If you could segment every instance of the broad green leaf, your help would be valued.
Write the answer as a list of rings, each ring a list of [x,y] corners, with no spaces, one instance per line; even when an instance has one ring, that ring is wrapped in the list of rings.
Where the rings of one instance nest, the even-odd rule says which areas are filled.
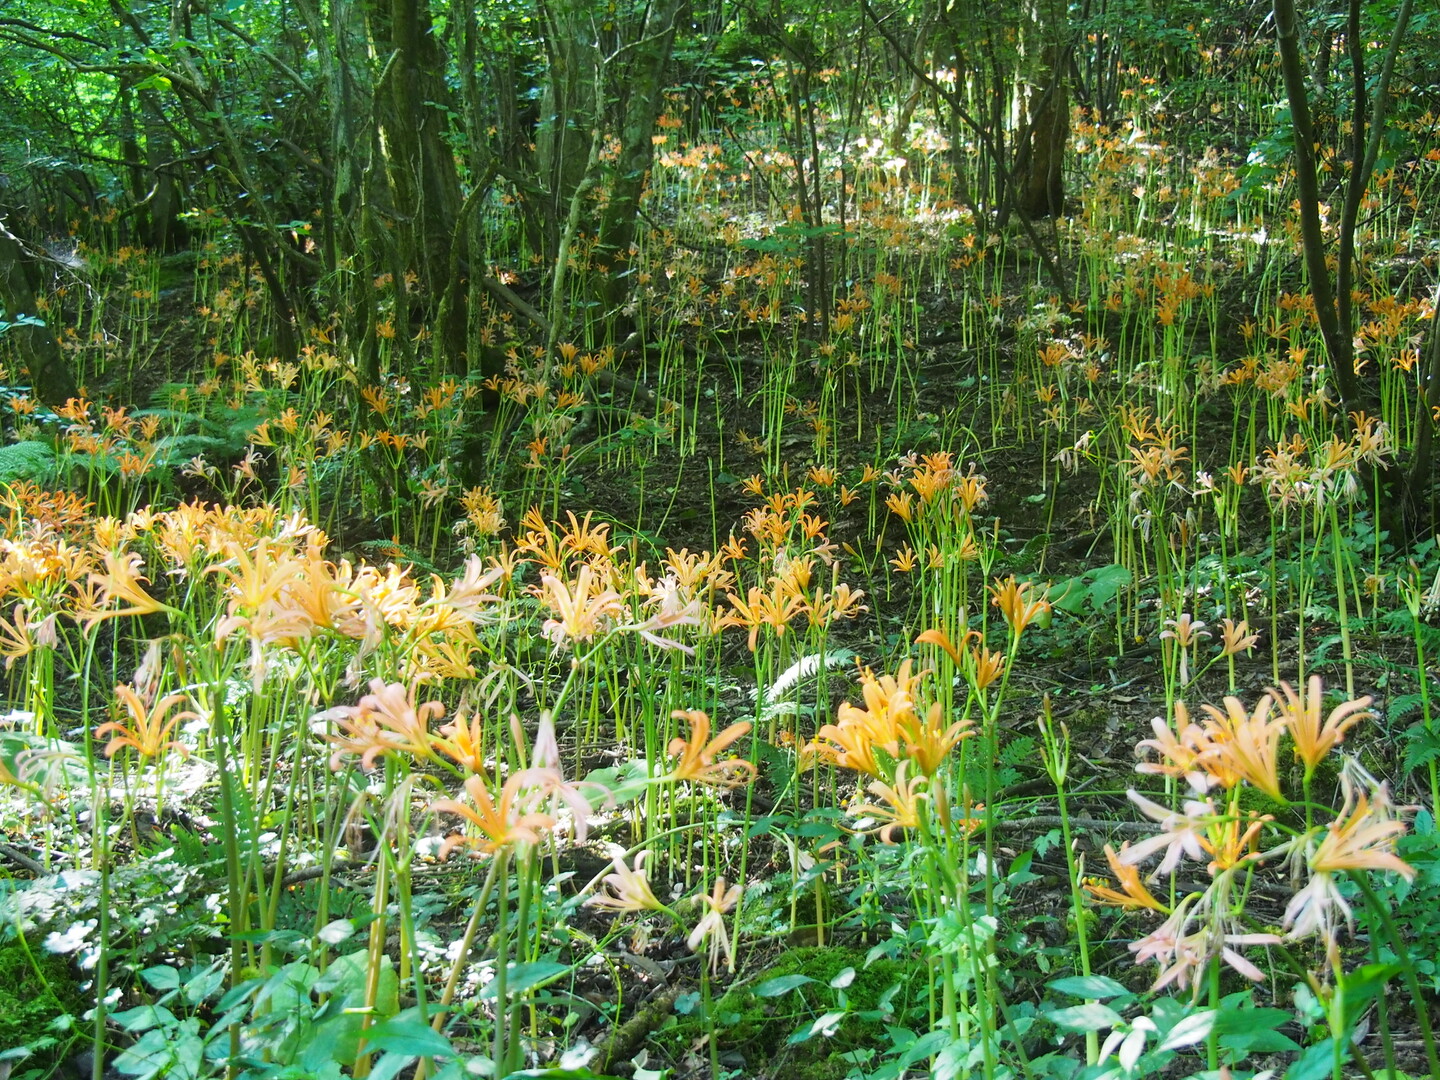
[[[131,1032],[140,1032],[159,1027],[172,1027],[179,1022],[174,1014],[167,1008],[157,1005],[143,1005],[131,1009],[109,1014],[108,1020],[119,1025],[125,1030]]]
[[[1336,1064],[1334,1038],[1328,1038],[1308,1047],[1284,1074],[1284,1080],[1327,1080],[1333,1073]]]
[[[180,983],[179,973],[173,968],[162,965],[158,965],[144,969],[141,973],[141,977],[151,988],[162,991],[179,989]]]
[[[458,1056],[448,1038],[434,1030],[416,1016],[392,1018],[368,1029],[365,1034],[367,1045],[383,1050],[413,1057]]]
[[[570,966],[550,961],[538,961],[510,966],[507,975],[506,994],[514,994],[522,992],[549,981],[570,970]],[[492,979],[480,992],[481,999],[492,1000],[496,997],[499,989],[497,980]]]
[[[142,1080],[163,1075],[173,1062],[171,1033],[159,1030],[152,1030],[147,1032],[132,1046],[127,1049],[113,1061],[113,1067],[117,1072]]]
[[[847,1013],[831,1011],[824,1014],[809,1025],[798,1030],[787,1039],[787,1043],[791,1045],[798,1045],[821,1033],[831,1034],[834,1029],[845,1017]]]
[[[1104,976],[1092,975],[1067,977],[1052,981],[1047,984],[1049,988],[1058,992],[1082,998],[1101,1000],[1128,995],[1129,991],[1117,981]]]
[[[770,979],[757,985],[752,992],[757,996],[764,998],[779,997],[798,987],[816,981],[810,977],[799,974],[794,974]]]
[[[1122,1018],[1115,1010],[1098,1002],[1088,1002],[1083,1004],[1053,1011],[1047,1014],[1049,1020],[1064,1030],[1079,1032],[1091,1032],[1107,1029],[1121,1022]]]
[[[1175,1050],[1194,1045],[1207,1037],[1215,1026],[1216,1012],[1210,1008],[1193,1013],[1178,1021],[1160,1042],[1158,1049],[1162,1051]]]

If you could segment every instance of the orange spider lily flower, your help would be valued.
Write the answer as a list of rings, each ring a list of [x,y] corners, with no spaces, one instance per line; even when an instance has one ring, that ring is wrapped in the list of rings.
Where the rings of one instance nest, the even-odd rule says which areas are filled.
[[[942,719],[942,707],[938,702],[931,705],[923,721],[914,709],[896,717],[896,724],[904,744],[904,751],[919,768],[925,777],[933,776],[943,763],[948,752],[961,741],[976,734],[970,729],[971,721],[967,718],[943,727]]]
[[[104,574],[90,573],[89,582],[99,588],[100,596],[94,607],[81,614],[80,619],[88,631],[103,620],[130,615],[140,616],[163,611],[172,614],[179,614],[176,610],[154,598],[140,586],[149,580],[141,574],[142,559],[138,553],[130,552],[121,556],[108,551],[102,554],[106,569]],[[126,602],[131,606],[112,610],[99,610],[116,599]]]
[[[914,521],[915,513],[914,496],[908,491],[889,494],[886,499],[886,505],[889,510],[899,516],[908,523]]]
[[[911,675],[911,660],[904,661],[895,676],[876,677],[867,671],[862,677],[862,690],[866,707],[862,709],[844,701],[837,711],[837,723],[822,726],[815,739],[802,750],[802,761],[807,763],[819,755],[839,766],[880,778],[888,774],[888,765],[875,755],[878,747],[893,762],[904,758],[913,761],[927,778],[935,773],[952,747],[971,734],[968,721],[960,721],[944,727],[939,703],[932,705],[922,720],[914,696],[914,688],[929,671]]]
[[[916,565],[916,554],[907,542],[902,547],[894,558],[890,560],[890,564],[898,573],[908,573],[913,571]]]
[[[132,747],[144,759],[149,760],[170,749],[176,750],[183,756],[188,756],[188,747],[168,737],[176,726],[183,721],[197,718],[198,714],[189,710],[171,714],[174,707],[186,700],[186,696],[179,693],[168,695],[149,707],[133,687],[121,684],[115,687],[115,695],[124,712],[128,715],[127,720],[108,722],[97,727],[94,734],[98,738],[114,733],[104,749],[106,757],[113,757],[117,751],[126,746]]]
[[[1295,755],[1304,763],[1306,777],[1310,776],[1317,765],[1336,745],[1343,741],[1345,732],[1354,725],[1375,715],[1369,708],[1373,698],[1368,696],[1344,702],[1334,708],[1322,723],[1321,710],[1323,701],[1322,682],[1319,676],[1311,676],[1305,691],[1299,695],[1288,683],[1282,682],[1279,690],[1266,690],[1278,704],[1281,717],[1286,724],[1294,744]]]
[[[907,779],[906,773],[909,762],[902,761],[896,768],[894,782],[888,785],[878,779],[870,783],[866,790],[880,800],[880,804],[861,803],[851,807],[851,813],[858,817],[864,816],[876,818],[885,824],[875,826],[883,843],[893,843],[895,829],[917,829],[921,823],[921,807],[925,794],[925,777],[919,776]]]
[[[931,628],[919,634],[915,640],[915,644],[933,644],[942,649],[958,667],[962,662],[962,654],[944,631],[938,628]],[[978,637],[975,631],[967,631],[962,636],[962,646],[971,636]]]
[[[474,806],[451,799],[438,800],[431,805],[433,812],[459,815],[478,830],[478,835],[450,834],[441,846],[442,859],[457,846],[473,848],[476,855],[493,854],[504,848],[524,844],[539,845],[544,831],[554,828],[555,820],[550,815],[529,810],[523,792],[534,786],[536,770],[523,770],[512,775],[503,786],[498,804],[493,799],[483,777],[472,774],[463,784]]]
[[[1165,914],[1169,914],[1169,909],[1154,897],[1142,881],[1138,867],[1123,861],[1129,845],[1128,842],[1122,844],[1119,856],[1110,844],[1105,845],[1104,852],[1112,875],[1120,887],[1118,891],[1095,879],[1087,880],[1082,887],[1099,903],[1130,909],[1148,908]]]
[[[1224,698],[1225,711],[1209,704],[1202,706],[1210,718],[1203,726],[1208,743],[1197,762],[1226,788],[1233,788],[1241,778],[1278,801],[1285,801],[1278,775],[1278,745],[1287,727],[1284,718],[1269,719],[1273,699],[1267,695],[1260,699],[1253,711],[1247,712],[1238,698],[1228,696]]]
[[[1231,817],[1216,820],[1209,832],[1209,847],[1214,857],[1208,865],[1208,871],[1213,876],[1258,858],[1258,837],[1262,828],[1275,819],[1270,815],[1260,815],[1251,810],[1245,818]]]
[[[1035,586],[1032,582],[1019,583],[1013,575],[1003,581],[999,581],[991,588],[992,602],[1000,611],[1014,635],[1018,637],[1032,622],[1051,611],[1051,605],[1046,599],[1034,597]]]
[[[587,512],[582,520],[577,518],[573,512],[567,511],[569,526],[561,536],[561,547],[580,555],[590,554],[604,558],[613,553],[608,542],[610,525],[606,523],[591,526],[593,512]]]
[[[477,713],[472,716],[457,715],[451,722],[440,727],[437,736],[430,739],[430,744],[435,751],[449,758],[466,771],[473,774],[483,774],[486,770],[485,722],[482,714]]]
[[[967,674],[975,689],[982,692],[1003,675],[1006,668],[1006,655],[998,650],[988,650],[972,645],[966,652],[970,662],[965,666]]]
[[[717,755],[750,732],[752,725],[748,720],[730,725],[710,740],[711,720],[703,710],[677,710],[671,714],[673,719],[683,719],[689,722],[691,730],[689,740],[677,737],[670,742],[667,751],[670,756],[679,756],[680,760],[668,775],[667,779],[730,787],[744,786],[754,781],[757,774],[756,765],[742,759],[715,760]]]
[[[777,637],[783,635],[791,619],[805,610],[806,604],[804,598],[777,587],[772,594],[766,594],[756,586],[751,586],[744,602],[732,593],[726,595],[733,611],[719,617],[716,621],[717,627],[738,626],[749,628],[748,643],[750,652],[756,652],[758,645],[758,636],[761,626],[768,625],[774,629]]]

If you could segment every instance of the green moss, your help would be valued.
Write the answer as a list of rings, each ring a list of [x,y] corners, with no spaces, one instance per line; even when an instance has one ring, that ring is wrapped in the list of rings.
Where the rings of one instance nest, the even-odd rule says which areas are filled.
[[[715,1033],[721,1051],[738,1051],[744,1055],[748,1072],[764,1068],[766,1061],[783,1054],[789,1071],[819,1080],[840,1079],[854,1068],[841,1054],[882,1041],[889,1014],[902,1016],[922,995],[924,966],[882,958],[866,967],[867,950],[842,946],[795,948],[784,953],[763,974],[741,986],[731,988],[714,1003]],[[793,1047],[786,1044],[792,1034],[807,1027],[824,1013],[843,1010],[846,1014],[829,1037],[816,1036]],[[762,997],[754,992],[774,980],[796,975],[812,980],[776,996]],[[703,1017],[684,1018],[674,1031],[686,1045],[692,1044],[704,1035]],[[847,986],[836,988],[829,985],[849,967],[855,974]],[[888,994],[888,1014],[882,1016],[882,999]]]
[[[83,1006],[69,965],[61,958],[27,946],[20,940],[12,936],[0,942],[0,1047],[52,1046],[58,1034],[51,1024],[55,1019],[65,1015],[78,1015]]]

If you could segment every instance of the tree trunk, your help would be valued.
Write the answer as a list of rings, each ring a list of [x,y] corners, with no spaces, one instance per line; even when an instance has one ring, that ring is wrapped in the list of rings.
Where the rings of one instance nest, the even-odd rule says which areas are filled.
[[[595,257],[599,264],[594,268],[597,297],[611,309],[620,305],[628,295],[632,276],[620,271],[628,260],[636,229],[639,205],[653,159],[653,132],[663,107],[663,90],[677,27],[686,6],[685,0],[668,0],[647,13],[647,18],[632,38],[634,45],[609,80],[619,93],[616,108],[621,146],[605,208],[600,219]]]
[[[1016,185],[1015,207],[1028,218],[1062,215],[1065,197],[1063,168],[1069,133],[1068,71],[1070,63],[1066,8],[1052,0],[1031,0],[1024,5],[1018,72],[1020,99],[1015,166],[1012,171]]]
[[[1045,46],[1040,73],[1031,94],[1027,149],[1024,153],[1017,198],[1020,211],[1030,217],[1060,216],[1064,212],[1065,193],[1063,169],[1069,134],[1069,99],[1065,70],[1068,65],[1059,46],[1052,43]]]
[[[434,34],[428,0],[379,0],[370,7],[371,37],[384,63],[375,96],[383,156],[403,266],[417,275],[416,303],[425,317],[435,317],[451,284],[451,250],[461,197],[453,153],[445,138],[449,92],[444,75],[444,59]],[[438,330],[441,355],[450,366],[459,365],[465,353],[465,306],[456,304]],[[405,282],[397,279],[396,290],[404,290]]]
[[[79,389],[59,347],[53,329],[35,316],[36,277],[33,258],[16,236],[0,222],[0,307],[4,307],[4,321],[10,324],[3,332],[5,338],[13,340],[27,370],[34,397],[52,408],[62,406],[70,398],[79,396]]]

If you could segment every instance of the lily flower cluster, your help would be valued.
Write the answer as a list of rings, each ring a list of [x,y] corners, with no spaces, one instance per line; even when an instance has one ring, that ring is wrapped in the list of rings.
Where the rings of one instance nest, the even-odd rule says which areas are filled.
[[[690,726],[689,738],[674,738],[667,749],[670,756],[678,759],[671,771],[659,779],[664,782],[685,782],[724,787],[750,785],[756,777],[756,765],[740,758],[719,758],[720,754],[748,734],[753,726],[748,722],[734,723],[711,739],[711,721],[703,710],[673,712],[672,719],[685,720]],[[685,925],[679,915],[655,896],[644,863],[650,852],[639,852],[630,866],[625,861],[627,853],[622,851],[613,855],[613,872],[604,878],[605,891],[588,898],[587,905],[620,913],[650,911],[666,914],[679,926]],[[723,956],[732,972],[735,964],[734,949],[723,916],[738,903],[743,889],[739,883],[727,889],[724,876],[715,878],[711,893],[697,892],[690,901],[701,909],[701,916],[689,930],[686,944],[695,953],[707,940],[710,969],[715,971]]]
[[[1322,681],[1315,675],[1299,693],[1287,684],[1268,690],[1252,710],[1235,697],[1225,697],[1223,708],[1204,704],[1202,719],[1194,720],[1184,703],[1176,703],[1173,723],[1159,717],[1152,721],[1154,736],[1137,747],[1155,754],[1136,771],[1183,781],[1187,792],[1169,807],[1130,789],[1128,799],[1161,830],[1136,844],[1104,849],[1116,887],[1099,880],[1084,886],[1097,901],[1130,909],[1148,909],[1166,916],[1160,927],[1130,946],[1138,964],[1154,959],[1160,966],[1155,989],[1172,984],[1198,992],[1211,965],[1219,961],[1253,981],[1262,981],[1265,972],[1240,949],[1317,937],[1333,971],[1338,971],[1340,927],[1353,928],[1353,916],[1338,881],[1352,871],[1391,871],[1411,879],[1415,872],[1393,852],[1393,842],[1406,828],[1386,786],[1349,757],[1343,757],[1339,771],[1343,805],[1327,823],[1311,823],[1310,787],[1317,766],[1340,744],[1349,728],[1372,716],[1369,697],[1346,701],[1324,714]],[[1255,928],[1244,912],[1250,876],[1268,864],[1286,869],[1293,891],[1277,932]],[[1274,816],[1244,809],[1242,793],[1249,787],[1281,805],[1290,804],[1281,775],[1287,746],[1302,768],[1306,825],[1288,835]],[[1188,864],[1204,866],[1209,885],[1168,904],[1155,896],[1146,882],[1179,871]],[[1150,877],[1142,879],[1141,866],[1159,857]]]
[[[969,718],[947,723],[941,703],[923,704],[918,697],[920,684],[932,672],[928,669],[912,674],[912,662],[906,659],[894,675],[876,675],[868,669],[861,672],[863,708],[844,701],[838,709],[836,723],[823,725],[814,740],[802,749],[802,766],[821,760],[872,778],[865,790],[878,801],[857,803],[851,810],[857,817],[874,820],[883,842],[891,842],[897,830],[920,828],[926,802],[933,802],[941,827],[948,830],[952,823],[943,781],[935,779],[953,747],[975,734]]]
[[[552,718],[544,714],[526,763],[524,735],[515,721],[511,733],[523,763],[500,784],[491,778],[482,742],[483,726],[461,718],[432,730],[446,710],[437,700],[416,704],[415,689],[377,679],[356,705],[330,709],[311,718],[318,725],[334,724],[340,732],[325,736],[334,748],[330,766],[338,770],[357,757],[363,769],[371,769],[381,756],[402,756],[465,773],[462,785],[465,798],[441,798],[430,805],[431,812],[460,818],[460,827],[448,833],[439,850],[442,859],[460,847],[476,858],[494,856],[504,850],[535,849],[567,824],[577,842],[585,842],[597,799],[613,804],[611,789],[590,779],[575,781],[565,777]],[[673,738],[667,749],[675,764],[666,772],[651,779],[651,783],[690,783],[722,787],[746,786],[756,778],[753,762],[722,755],[752,730],[749,722],[734,723],[713,736],[709,715],[697,709],[672,713],[672,718],[688,724],[689,736]],[[604,879],[610,891],[591,898],[589,904],[618,912],[651,910],[679,917],[655,897],[644,868],[643,852],[628,866],[623,852],[614,858],[614,872]],[[705,910],[687,937],[692,951],[708,940],[712,968],[723,955],[733,966],[733,948],[721,916],[739,900],[740,885],[726,889],[724,877],[716,879],[712,893],[696,897]]]

